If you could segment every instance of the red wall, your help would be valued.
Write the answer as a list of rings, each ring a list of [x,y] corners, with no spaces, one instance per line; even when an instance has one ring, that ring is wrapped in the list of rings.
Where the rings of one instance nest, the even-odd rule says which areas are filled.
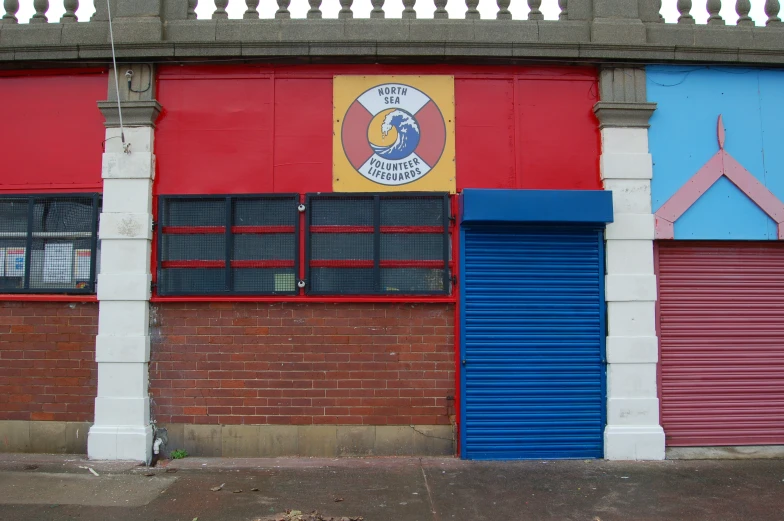
[[[0,175],[0,192],[44,192],[51,191],[92,192],[101,191],[101,166],[102,144],[105,138],[104,121],[96,103],[107,98],[107,74],[103,71],[85,71],[18,73],[0,73],[0,98],[3,102],[2,116],[0,116],[0,153],[3,159],[2,175]]]
[[[97,333],[98,304],[93,303],[27,302],[0,302],[0,420],[22,420],[93,421],[94,401],[97,389],[97,372],[95,358],[95,337]]]
[[[454,396],[454,304],[412,304],[226,303],[161,303],[153,306],[150,387],[154,398],[153,415],[161,423],[234,424],[448,425],[454,412],[448,396]]]
[[[457,190],[469,187],[504,188],[601,189],[598,160],[600,149],[598,126],[591,108],[598,99],[596,70],[589,68],[466,67],[454,66],[296,66],[286,67],[236,66],[228,67],[170,66],[159,69],[158,98],[164,108],[156,136],[157,175],[156,192],[161,194],[303,192],[332,191],[332,76],[343,74],[440,74],[455,75]]]

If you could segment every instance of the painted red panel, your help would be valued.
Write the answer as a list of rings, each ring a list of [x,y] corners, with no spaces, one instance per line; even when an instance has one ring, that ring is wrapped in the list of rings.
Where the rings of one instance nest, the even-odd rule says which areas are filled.
[[[446,134],[445,123],[441,114],[434,102],[430,101],[421,109],[416,113],[416,118],[420,126],[424,129],[428,129],[428,132],[423,132],[421,140],[416,150],[420,158],[431,167],[437,163],[442,153]]]
[[[325,78],[285,79],[277,78],[275,88],[275,134],[274,157],[274,192],[332,192],[332,78]]]
[[[156,140],[157,173],[156,180],[156,194],[246,193],[267,193],[273,191],[272,160],[273,82],[268,75],[248,75],[242,76],[213,77],[181,77],[175,81],[159,80],[158,98],[165,109],[157,125]]]
[[[518,80],[516,84],[518,173],[519,187],[534,189],[602,189],[599,170],[600,138],[597,121],[592,109],[598,99],[596,83],[566,79],[559,81],[545,81],[527,78]]]
[[[352,103],[343,119],[342,133],[344,150],[346,157],[353,167],[359,169],[373,154],[373,150],[370,145],[368,140],[359,140],[361,139],[348,140],[345,136],[353,135],[358,136],[367,135],[369,126],[374,116],[359,102],[356,101]]]
[[[480,77],[475,79],[455,80],[456,148],[456,178],[458,191],[468,188],[517,188],[515,158],[514,84],[512,79],[496,79]]]
[[[342,74],[446,74],[455,76],[457,190],[468,187],[507,188],[601,189],[598,167],[599,141],[598,125],[591,110],[596,98],[596,71],[590,68],[539,68],[513,67],[338,65],[278,66],[215,66],[161,67],[158,96],[165,110],[158,126],[156,152],[158,159],[157,193],[227,193],[332,191],[332,76]]]
[[[105,71],[92,71],[86,72],[41,73],[18,75],[0,75],[0,99],[4,100],[0,125],[0,153],[3,158],[3,173],[0,177],[0,191],[39,192],[64,191],[102,191],[101,159],[105,130],[102,116],[97,107],[97,101],[106,99],[108,83]]]
[[[784,244],[773,242],[725,243],[705,242],[663,241],[657,243],[657,267],[659,286],[659,311],[661,419],[668,446],[715,446],[784,444]]]

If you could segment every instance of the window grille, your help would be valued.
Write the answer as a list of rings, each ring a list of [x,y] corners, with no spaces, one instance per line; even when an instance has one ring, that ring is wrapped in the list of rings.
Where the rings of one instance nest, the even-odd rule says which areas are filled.
[[[97,226],[100,209],[100,194],[71,194],[51,195],[38,194],[34,195],[0,195],[0,293],[95,293],[97,249]]]
[[[307,197],[307,294],[340,295],[382,294],[389,295],[442,295],[450,293],[450,279],[449,200],[447,194],[312,194]]]
[[[158,253],[158,295],[268,294],[273,295],[296,294],[299,251],[298,196],[290,194],[274,195],[232,196],[161,196],[159,200]]]

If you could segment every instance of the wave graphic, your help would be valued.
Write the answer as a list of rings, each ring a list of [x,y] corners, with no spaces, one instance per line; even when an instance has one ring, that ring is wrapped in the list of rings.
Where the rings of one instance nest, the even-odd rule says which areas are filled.
[[[394,143],[388,146],[378,146],[371,143],[371,146],[377,155],[385,159],[396,160],[405,158],[414,152],[420,141],[420,130],[417,121],[409,114],[401,110],[395,110],[386,115],[382,124],[381,128],[383,136],[386,137],[393,127],[397,130],[397,137]]]

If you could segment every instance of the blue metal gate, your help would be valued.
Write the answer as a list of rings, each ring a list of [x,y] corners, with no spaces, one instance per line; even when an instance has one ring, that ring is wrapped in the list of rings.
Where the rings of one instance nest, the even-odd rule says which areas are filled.
[[[603,432],[605,424],[605,379],[604,346],[605,337],[603,231],[596,227],[470,225],[463,227],[461,257],[461,341],[462,368],[461,375],[461,455],[469,459],[520,459],[599,458],[603,456]]]

